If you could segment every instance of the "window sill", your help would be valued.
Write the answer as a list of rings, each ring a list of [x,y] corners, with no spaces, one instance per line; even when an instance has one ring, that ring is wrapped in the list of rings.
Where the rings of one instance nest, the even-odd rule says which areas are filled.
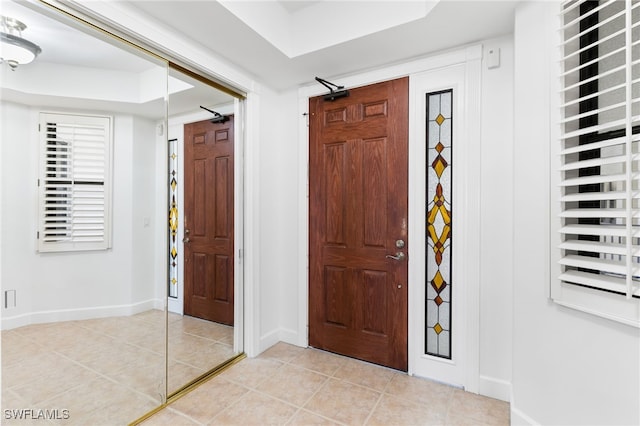
[[[628,299],[623,295],[605,292],[600,290],[587,288],[563,283],[556,283],[556,294],[552,295],[552,300],[557,304],[572,309],[580,311],[604,318],[637,328],[640,328],[640,299],[636,298]]]

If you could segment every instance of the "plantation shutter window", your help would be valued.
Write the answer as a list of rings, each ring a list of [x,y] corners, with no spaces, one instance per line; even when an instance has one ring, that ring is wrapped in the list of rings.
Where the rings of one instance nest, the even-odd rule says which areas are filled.
[[[41,155],[41,169],[39,181],[40,207],[40,228],[38,234],[38,248],[40,252],[78,251],[83,250],[103,250],[110,247],[111,153],[112,149],[111,130],[111,121],[110,117],[41,113],[39,122]]]
[[[639,167],[640,115],[640,1],[572,1],[563,2],[561,16],[561,117],[560,124],[558,189],[559,213],[557,230],[559,234],[557,287],[552,289],[552,298],[563,303],[562,287],[573,286],[607,293],[607,305],[613,296],[630,302],[620,313],[606,313],[605,308],[591,305],[585,310],[598,311],[613,319],[620,314],[623,322],[640,326],[638,311],[640,292],[640,175]]]

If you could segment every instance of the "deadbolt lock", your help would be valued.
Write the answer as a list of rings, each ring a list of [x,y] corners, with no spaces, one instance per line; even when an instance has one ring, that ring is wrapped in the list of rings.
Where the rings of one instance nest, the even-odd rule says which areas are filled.
[[[395,244],[397,248],[401,249],[405,247],[405,243],[404,240],[400,239],[398,239]]]

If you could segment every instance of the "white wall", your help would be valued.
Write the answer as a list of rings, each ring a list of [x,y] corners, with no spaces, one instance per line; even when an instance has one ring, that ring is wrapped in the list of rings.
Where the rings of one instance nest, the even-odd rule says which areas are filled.
[[[513,223],[514,242],[513,247],[513,381],[512,424],[600,424],[605,425],[640,424],[640,335],[638,329],[555,305],[548,298],[548,267],[549,139],[554,112],[549,108],[552,56],[553,19],[558,6],[555,2],[534,2],[521,4],[516,13],[515,46],[515,142],[513,150],[514,189]]]
[[[39,108],[3,102],[2,107],[2,212],[2,283],[2,290],[16,289],[17,307],[9,309],[2,308],[3,327],[10,327],[31,323],[84,318],[96,316],[128,313],[153,306],[155,272],[152,259],[154,240],[149,228],[144,227],[143,217],[151,216],[154,196],[152,169],[155,154],[147,149],[153,149],[154,125],[146,120],[131,116],[115,115],[114,126],[113,246],[111,250],[104,251],[39,254],[36,250],[37,210],[38,147],[37,125]]]
[[[277,94],[263,88],[261,92],[260,111],[260,212],[259,216],[260,230],[260,274],[259,278],[260,310],[259,334],[260,338],[260,351],[283,339],[283,334],[288,335],[297,331],[297,275],[298,241],[297,191],[298,183],[298,151],[297,130],[298,120],[304,120],[297,113],[297,91],[291,91],[281,94]]]
[[[138,118],[134,118],[132,132],[132,181],[132,215],[131,219],[132,229],[132,252],[134,261],[132,268],[131,300],[137,302],[155,298],[156,289],[164,283],[164,268],[156,269],[156,254],[155,247],[161,244],[167,250],[164,240],[156,241],[157,230],[166,228],[168,221],[158,223],[154,214],[156,207],[155,202],[156,198],[164,198],[155,191],[157,180],[164,180],[166,173],[157,173],[155,166],[155,156],[156,148],[161,149],[156,143],[156,123],[151,121]],[[165,208],[165,217],[169,216]]]
[[[29,108],[23,105],[2,103],[0,124],[2,130],[0,143],[2,151],[1,176],[0,183],[2,187],[1,196],[2,221],[0,227],[2,249],[0,263],[2,290],[16,290],[17,306],[9,311],[4,311],[4,299],[2,305],[2,316],[29,314],[32,305],[33,285],[30,275],[33,271],[23,254],[31,255],[36,250],[35,237],[36,228],[30,225],[35,220],[37,197],[35,185],[38,173],[34,159],[38,156],[37,139],[31,137],[29,133],[18,131],[22,129],[32,129],[38,122],[32,122]]]
[[[263,143],[261,154],[262,162],[261,171],[264,177],[261,204],[263,213],[261,242],[262,246],[262,276],[272,281],[274,292],[264,295],[262,302],[264,314],[274,316],[273,329],[278,331],[278,340],[292,341],[297,336],[299,312],[298,301],[299,284],[297,274],[298,252],[307,248],[299,248],[298,199],[299,171],[298,162],[299,154],[298,123],[307,121],[305,117],[299,115],[297,104],[297,90],[291,90],[267,101],[267,106],[263,114],[263,125],[269,125],[268,150]],[[277,129],[273,125],[273,111],[278,111],[279,120]],[[273,310],[273,306],[279,306],[278,310]]]
[[[481,148],[480,167],[481,171],[480,244],[480,367],[479,393],[506,400],[510,398],[512,329],[512,252],[513,191],[512,184],[513,168],[511,160],[513,152],[513,40],[511,36],[483,41],[482,93]],[[487,62],[489,50],[500,51],[500,64],[498,68],[488,69]]]

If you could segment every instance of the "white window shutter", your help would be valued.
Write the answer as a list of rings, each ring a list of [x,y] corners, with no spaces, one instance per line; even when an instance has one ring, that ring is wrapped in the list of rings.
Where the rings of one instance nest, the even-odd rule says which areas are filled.
[[[561,15],[561,113],[559,151],[560,163],[558,184],[560,209],[557,231],[560,235],[558,286],[574,286],[616,294],[633,304],[628,309],[632,314],[627,323],[640,326],[637,309],[640,290],[640,150],[640,1],[584,1],[573,0],[563,3]],[[562,302],[561,291],[552,287],[552,297]],[[587,311],[598,311],[598,306],[590,306]]]
[[[112,137],[111,139],[111,117],[63,114],[40,113],[41,169],[39,184],[40,188],[40,227],[38,235],[38,248],[40,252],[95,250],[107,249],[111,246],[110,229],[111,168]]]

